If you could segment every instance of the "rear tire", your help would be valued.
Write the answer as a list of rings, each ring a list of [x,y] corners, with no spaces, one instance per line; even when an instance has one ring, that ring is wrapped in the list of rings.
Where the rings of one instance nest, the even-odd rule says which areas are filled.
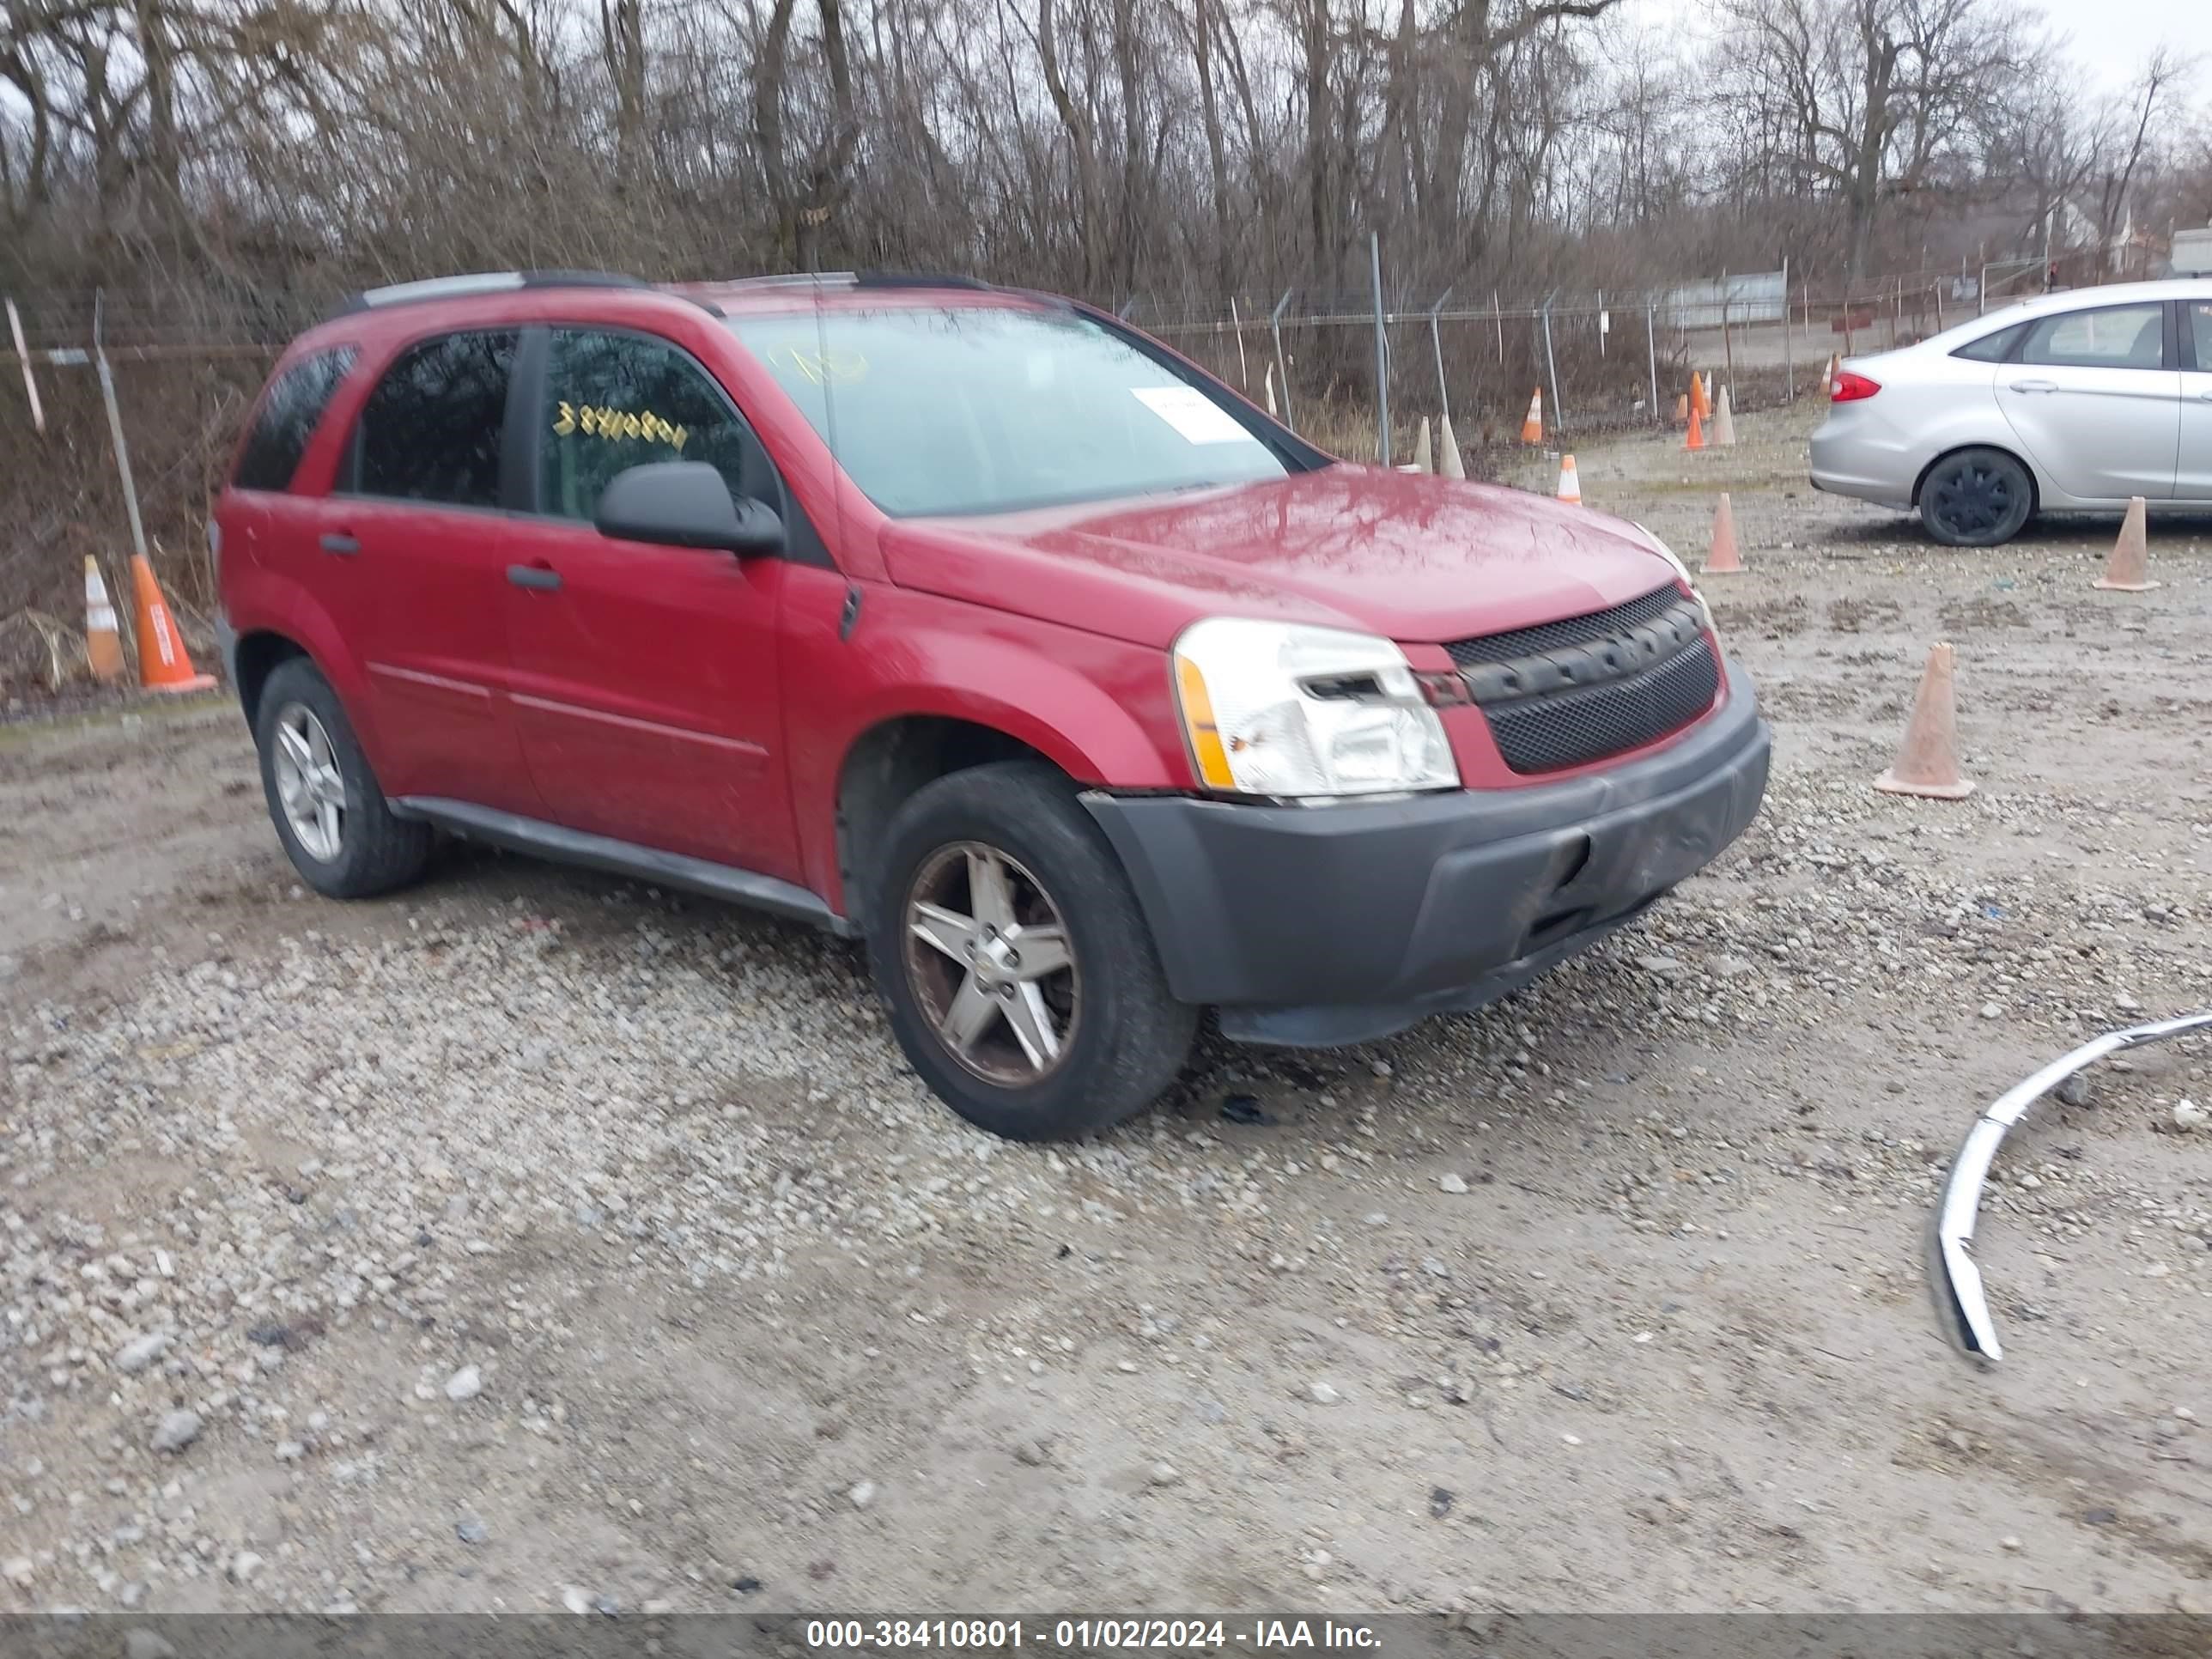
[[[393,817],[333,688],[308,659],[294,657],[270,672],[257,703],[256,735],[266,800],[279,838],[301,880],[323,896],[349,900],[380,894],[415,880],[426,863],[432,837],[428,826]]]
[[[1977,447],[1940,458],[1922,482],[1919,506],[1923,522],[1931,537],[1942,545],[1986,548],[2009,541],[2023,529],[2036,510],[2033,480],[2017,459],[1997,449]]]
[[[886,827],[862,902],[872,969],[902,1048],[923,1080],[962,1117],[994,1134],[1026,1142],[1071,1139],[1111,1127],[1152,1104],[1172,1081],[1190,1052],[1200,1011],[1172,998],[1138,898],[1109,846],[1064,775],[1042,761],[1007,761],[963,770],[927,783],[901,805]]]

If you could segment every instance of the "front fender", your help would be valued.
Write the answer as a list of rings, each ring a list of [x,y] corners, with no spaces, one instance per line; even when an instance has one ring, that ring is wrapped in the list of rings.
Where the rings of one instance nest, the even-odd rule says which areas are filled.
[[[896,720],[934,717],[969,722],[1004,733],[1048,758],[1080,785],[1139,791],[1187,791],[1195,787],[1182,746],[1164,655],[1149,647],[1031,620],[993,616],[933,596],[872,588],[863,624],[848,647],[822,639],[791,664],[789,684],[850,685],[850,695],[795,717],[790,753],[793,799],[810,885],[837,904],[842,900],[836,831],[839,787],[847,760],[868,734]]]

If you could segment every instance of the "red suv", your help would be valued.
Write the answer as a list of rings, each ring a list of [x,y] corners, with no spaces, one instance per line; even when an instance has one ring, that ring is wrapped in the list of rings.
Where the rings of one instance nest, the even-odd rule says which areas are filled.
[[[1680,561],[1641,528],[1523,494],[1339,462],[1115,318],[1063,300],[956,280],[836,276],[671,288],[584,273],[508,274],[410,284],[365,294],[288,349],[261,399],[214,514],[230,672],[256,737],[275,828],[304,881],[338,898],[380,893],[415,877],[438,830],[738,901],[864,939],[905,1054],[955,1110],[997,1133],[1039,1139],[1100,1129],[1146,1106],[1176,1078],[1207,1006],[1231,1039],[1294,1046],[1355,1043],[1498,998],[1629,921],[1742,831],[1762,799],[1770,744],[1747,679],[1727,663]]]

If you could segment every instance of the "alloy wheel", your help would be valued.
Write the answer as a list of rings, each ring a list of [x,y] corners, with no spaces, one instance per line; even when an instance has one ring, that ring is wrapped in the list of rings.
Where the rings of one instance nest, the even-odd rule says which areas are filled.
[[[274,728],[276,742],[272,761],[279,801],[294,838],[301,849],[319,863],[334,863],[342,851],[347,790],[329,734],[317,715],[303,703],[291,703],[281,709]]]
[[[1081,988],[1068,932],[1058,905],[1030,870],[1005,853],[980,842],[962,841],[941,848],[922,863],[909,886],[903,913],[905,969],[916,1002],[927,1024],[948,1054],[974,1074],[1001,1088],[1031,1085],[1059,1069],[1070,1050],[1081,1010]]]

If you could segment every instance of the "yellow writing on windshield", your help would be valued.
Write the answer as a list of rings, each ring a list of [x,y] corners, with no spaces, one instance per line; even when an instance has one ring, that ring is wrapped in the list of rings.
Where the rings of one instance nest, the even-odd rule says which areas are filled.
[[[817,353],[804,351],[793,346],[777,348],[770,356],[811,383],[818,386],[832,381],[852,383],[865,378],[868,366],[865,355],[849,350],[834,349]]]
[[[680,452],[689,436],[688,428],[668,422],[651,411],[636,412],[591,405],[578,406],[561,400],[551,428],[557,435],[566,436],[580,431],[607,440],[643,440],[667,444]]]

